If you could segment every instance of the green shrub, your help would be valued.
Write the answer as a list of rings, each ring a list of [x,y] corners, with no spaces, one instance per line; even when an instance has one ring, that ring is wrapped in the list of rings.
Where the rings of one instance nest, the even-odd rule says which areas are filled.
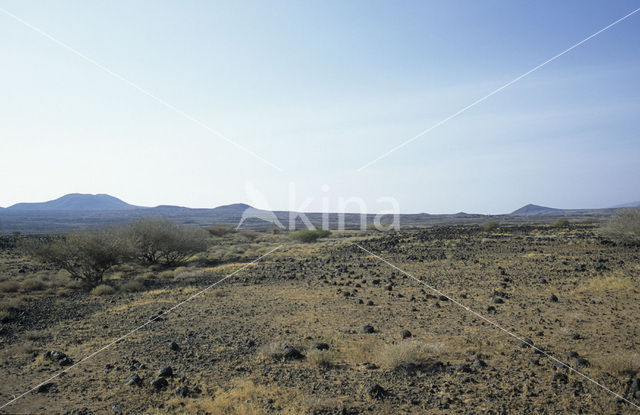
[[[495,230],[499,227],[499,223],[496,221],[487,221],[481,225],[481,228],[486,231],[491,231]]]
[[[114,229],[72,233],[63,238],[44,241],[36,241],[29,246],[30,253],[43,262],[51,264],[67,271],[73,279],[81,280],[87,287],[92,288],[100,284],[106,271],[130,257],[132,253],[130,243],[122,231]]]
[[[331,233],[330,231],[321,229],[303,229],[290,234],[290,238],[295,241],[306,243],[310,243],[315,242],[319,239],[329,236]]]
[[[97,286],[91,290],[91,294],[95,295],[96,296],[101,296],[112,295],[115,293],[115,289],[111,286],[109,285],[103,284]]]
[[[172,266],[183,262],[191,256],[199,252],[206,251],[208,244],[208,238],[207,233],[204,229],[182,225],[160,218],[145,218],[132,223],[129,228],[129,236],[135,252],[135,256],[144,264],[155,264],[160,263],[166,266]]]
[[[607,223],[603,226],[602,231],[603,235],[617,241],[626,243],[635,242],[640,242],[640,207],[632,208],[622,209],[612,216]]]

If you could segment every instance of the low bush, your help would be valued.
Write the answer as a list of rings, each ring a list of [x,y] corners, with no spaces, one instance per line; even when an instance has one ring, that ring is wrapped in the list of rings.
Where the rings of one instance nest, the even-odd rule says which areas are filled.
[[[294,232],[290,234],[290,238],[295,241],[306,243],[311,243],[316,241],[321,238],[327,237],[332,234],[329,230],[319,229],[305,229],[299,230]]]
[[[328,368],[333,366],[333,353],[329,350],[317,350],[313,349],[308,351],[306,356],[308,361],[312,366],[320,368]]]
[[[402,369],[406,369],[414,367],[418,367],[425,364],[430,360],[431,354],[426,346],[421,343],[414,341],[404,341],[399,343],[385,345],[380,351],[378,357],[378,361],[381,367],[392,370]]]
[[[612,216],[606,224],[602,227],[601,232],[604,236],[616,241],[626,243],[636,243],[640,242],[640,207],[635,208],[622,209]]]
[[[206,228],[207,231],[213,236],[217,237],[221,237],[234,232],[235,230],[233,226],[225,224],[218,224]]]

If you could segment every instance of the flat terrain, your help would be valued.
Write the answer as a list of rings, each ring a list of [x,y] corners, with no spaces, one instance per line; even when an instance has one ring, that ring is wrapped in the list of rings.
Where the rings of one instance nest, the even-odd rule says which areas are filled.
[[[69,362],[47,352],[60,351],[74,363],[238,269],[235,275],[170,312],[2,410],[8,413],[150,413],[299,414],[420,413],[443,414],[571,413],[632,414],[639,410],[459,306],[464,305],[636,404],[640,363],[640,255],[638,247],[616,245],[597,236],[594,226],[574,224],[569,227],[510,225],[488,232],[476,226],[435,227],[390,233],[345,231],[313,244],[291,243],[285,235],[260,234],[246,239],[233,234],[217,239],[210,251],[178,269],[122,267],[111,276],[116,293],[98,296],[79,290],[63,273],[40,266],[11,248],[1,251],[2,302],[0,406],[65,368]],[[422,284],[359,248],[358,244],[428,284]],[[250,261],[280,245],[277,251],[248,266]],[[169,365],[172,373],[158,376],[159,370]]]

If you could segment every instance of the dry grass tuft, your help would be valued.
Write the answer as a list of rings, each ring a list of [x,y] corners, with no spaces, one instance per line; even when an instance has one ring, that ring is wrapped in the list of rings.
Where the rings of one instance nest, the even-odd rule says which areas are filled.
[[[629,375],[634,375],[640,371],[640,354],[636,353],[629,354],[615,354],[602,357],[598,359],[598,364],[603,370],[620,376]]]
[[[98,286],[91,290],[91,294],[98,296],[101,296],[112,295],[115,293],[115,289],[109,285],[103,284],[102,285],[98,285]]]
[[[141,281],[137,280],[131,280],[126,282],[120,286],[120,290],[124,292],[137,292],[142,291],[145,287],[143,283]]]
[[[307,358],[307,362],[312,366],[318,368],[329,368],[333,366],[335,359],[335,355],[332,351],[328,350],[317,350],[313,349],[308,351],[306,356]]]
[[[273,359],[277,360],[283,358],[284,348],[288,345],[281,341],[275,341],[264,345],[260,347],[259,352],[260,356],[264,359]]]
[[[385,345],[378,354],[378,363],[381,367],[392,370],[403,369],[420,366],[426,364],[433,355],[427,346],[420,342],[414,341],[404,341],[398,343]]]
[[[580,293],[588,294],[613,293],[631,293],[635,292],[636,286],[629,278],[618,276],[609,276],[605,277],[599,277],[591,279],[576,290]]]
[[[15,281],[6,280],[8,281],[4,281],[0,282],[0,292],[10,293],[18,291],[20,287],[19,283]]]

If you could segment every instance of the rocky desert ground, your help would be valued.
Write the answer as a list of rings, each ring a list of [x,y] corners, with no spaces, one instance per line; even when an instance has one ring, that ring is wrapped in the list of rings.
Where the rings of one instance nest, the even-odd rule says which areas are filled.
[[[595,224],[573,223],[569,226],[531,225],[505,225],[489,231],[477,226],[441,226],[388,233],[373,231],[334,232],[328,238],[309,244],[292,242],[285,234],[231,234],[216,238],[210,249],[177,269],[122,265],[109,275],[114,290],[98,294],[82,291],[63,271],[40,264],[9,245],[0,251],[1,261],[0,406],[64,370],[69,370],[2,409],[3,413],[298,414],[555,414],[637,414],[640,403],[640,320],[640,254],[638,246],[617,244],[598,235]],[[177,304],[236,271],[234,275],[174,309]],[[469,311],[473,311],[527,342],[520,341]],[[105,349],[100,349],[143,325],[139,330]],[[581,372],[573,372],[549,355]],[[259,261],[250,262],[278,247]]]

